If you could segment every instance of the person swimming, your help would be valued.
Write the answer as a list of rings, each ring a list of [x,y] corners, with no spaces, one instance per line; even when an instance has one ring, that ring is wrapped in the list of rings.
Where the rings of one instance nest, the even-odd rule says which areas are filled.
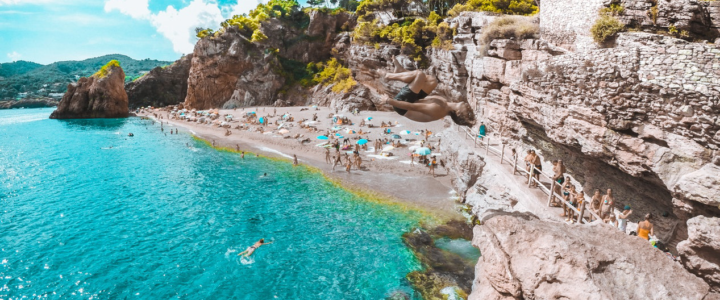
[[[253,254],[256,249],[263,245],[272,244],[273,242],[264,243],[264,239],[260,239],[260,240],[245,250],[239,253],[238,252],[238,256],[245,255],[243,256],[247,257]]]

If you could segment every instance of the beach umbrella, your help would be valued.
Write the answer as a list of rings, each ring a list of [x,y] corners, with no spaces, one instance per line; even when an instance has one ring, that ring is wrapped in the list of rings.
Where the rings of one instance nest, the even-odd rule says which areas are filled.
[[[262,117],[260,117],[259,120],[260,123],[264,123],[264,118]]]
[[[392,139],[402,139],[402,137],[396,134],[393,134],[392,137]]]
[[[368,140],[364,139],[361,139],[356,142],[359,145],[363,145],[368,143]]]
[[[416,155],[417,154],[422,155],[429,155],[431,154],[431,150],[429,148],[425,147],[421,147],[415,150]]]
[[[365,120],[370,121],[374,118],[370,117],[366,117],[368,118]]]
[[[341,137],[343,136],[339,133],[334,134],[339,137]]]
[[[328,137],[323,135],[319,136],[318,135],[317,139],[322,140],[328,140]]]
[[[289,130],[285,129],[282,129],[277,132],[280,134],[284,134],[289,133]]]
[[[347,130],[346,128],[346,133],[350,134],[354,134],[357,133],[353,130],[348,128]]]
[[[403,130],[405,131],[401,131],[400,134],[403,135],[407,135],[412,133],[408,130]]]

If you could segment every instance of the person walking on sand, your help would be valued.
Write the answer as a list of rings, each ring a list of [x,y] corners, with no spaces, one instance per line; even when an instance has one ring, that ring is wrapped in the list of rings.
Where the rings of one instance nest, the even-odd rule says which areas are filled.
[[[437,163],[434,156],[433,155],[432,160],[429,164],[429,170],[428,174],[432,174],[433,178],[435,178],[435,167]]]
[[[239,146],[239,144],[236,144],[236,152],[239,152],[240,151]]]
[[[294,153],[293,156],[293,165],[296,166],[298,165],[298,159],[296,155]]]
[[[326,149],[325,158],[327,164],[328,164],[332,163],[331,158],[330,152],[329,148],[324,148]]]
[[[346,165],[346,172],[350,173],[351,168],[352,164],[352,163],[349,158]]]
[[[338,152],[337,155],[336,154],[332,170],[334,171],[336,166],[338,165],[342,165],[342,161],[341,156]]]
[[[650,221],[652,218],[652,214],[649,213],[645,215],[644,220],[638,224],[638,230],[637,232],[638,236],[646,240],[649,240],[649,238],[652,234],[654,237],[654,227],[652,223]]]
[[[410,155],[410,162],[411,166],[414,166],[414,153],[411,152],[409,155]]]
[[[265,239],[260,239],[260,240],[245,250],[239,253],[238,252],[238,256],[244,255],[243,256],[247,257],[253,254],[256,249],[263,245],[266,245],[274,243],[272,242],[265,243],[264,240]]]

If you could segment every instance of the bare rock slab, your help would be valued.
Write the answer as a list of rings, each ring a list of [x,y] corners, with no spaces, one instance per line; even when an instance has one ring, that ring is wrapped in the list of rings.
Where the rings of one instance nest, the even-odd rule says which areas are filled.
[[[715,296],[706,282],[687,271],[680,265],[642,239],[624,234],[612,227],[602,224],[583,226],[543,221],[532,215],[515,213],[494,216],[474,228],[473,244],[480,249],[482,255],[476,267],[476,276],[473,293],[468,298],[473,300],[504,299],[708,299]]]

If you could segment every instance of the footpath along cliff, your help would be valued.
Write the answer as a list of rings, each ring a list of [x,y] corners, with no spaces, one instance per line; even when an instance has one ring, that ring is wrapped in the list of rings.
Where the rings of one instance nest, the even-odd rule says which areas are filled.
[[[477,133],[478,127],[458,129],[454,126],[442,133],[441,152],[448,162],[454,188],[483,223],[475,228],[474,244],[484,251],[476,270],[472,299],[505,299],[566,297],[576,299],[716,299],[720,280],[720,246],[715,242],[720,225],[720,42],[720,2],[691,0],[567,0],[519,1],[527,6],[501,7],[489,12],[469,1],[449,10],[430,2],[403,0],[365,0],[354,12],[298,8],[285,1],[271,1],[277,10],[259,6],[270,18],[258,19],[256,13],[229,19],[220,28],[198,31],[199,40],[187,66],[167,73],[157,72],[148,78],[181,77],[187,69],[187,92],[182,102],[185,107],[199,109],[270,105],[321,105],[340,110],[391,110],[380,102],[382,93],[395,94],[403,85],[385,80],[383,74],[393,69],[393,57],[407,70],[423,69],[439,78],[438,90],[452,101],[470,103],[478,119],[486,124],[492,142],[518,151],[521,164],[525,149],[535,149],[542,158],[543,169],[552,174],[551,160],[562,159],[575,186],[590,196],[595,189],[612,189],[616,200],[614,211],[618,214],[625,205],[632,206],[631,225],[639,222],[646,213],[654,214],[656,237],[680,258],[676,263],[638,237],[630,237],[601,224],[569,225],[526,200],[534,196],[517,186],[525,185],[504,173],[465,140],[464,129]],[[150,79],[132,85],[132,90],[142,90]],[[635,274],[644,280],[634,281],[628,274]],[[653,264],[641,261],[652,256]],[[558,244],[546,245],[557,238]],[[172,94],[176,100],[182,91]]]

